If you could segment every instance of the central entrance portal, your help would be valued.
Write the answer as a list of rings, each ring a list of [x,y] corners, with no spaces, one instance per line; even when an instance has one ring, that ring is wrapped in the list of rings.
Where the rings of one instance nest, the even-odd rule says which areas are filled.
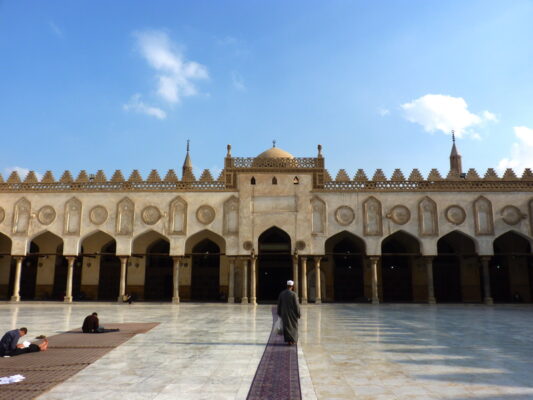
[[[257,297],[260,302],[271,302],[276,301],[281,291],[285,289],[287,280],[292,279],[291,241],[289,235],[279,228],[273,227],[264,232],[259,236],[258,279],[258,288]]]

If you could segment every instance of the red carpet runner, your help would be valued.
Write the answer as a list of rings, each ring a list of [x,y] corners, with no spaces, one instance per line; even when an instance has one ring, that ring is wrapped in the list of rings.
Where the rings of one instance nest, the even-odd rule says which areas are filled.
[[[247,397],[247,400],[301,400],[301,392],[299,375],[297,345],[289,346],[284,342],[283,335],[278,335],[274,327],[278,317],[276,313],[276,306],[272,308],[273,319],[273,324],[270,336]]]

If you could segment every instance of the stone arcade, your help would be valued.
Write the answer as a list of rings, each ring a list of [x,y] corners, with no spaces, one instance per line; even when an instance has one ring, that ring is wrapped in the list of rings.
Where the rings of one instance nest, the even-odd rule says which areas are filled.
[[[353,178],[341,169],[333,180],[326,169],[320,146],[315,158],[298,158],[274,146],[254,158],[233,157],[229,145],[222,172],[216,180],[207,169],[198,180],[194,177],[188,148],[181,179],[171,169],[163,179],[154,169],[145,180],[135,169],[127,179],[118,169],[109,180],[102,171],[89,175],[82,170],[75,180],[68,170],[57,181],[49,171],[39,181],[33,171],[22,180],[14,171],[5,182],[0,175],[0,296],[7,300],[119,300],[125,292],[147,301],[219,301],[250,303],[274,301],[287,279],[294,279],[301,302],[341,301],[402,302],[507,302],[517,298],[530,303],[533,295],[533,259],[531,253],[533,229],[533,173],[527,168],[519,178],[509,169],[500,178],[492,168],[481,177],[473,168],[463,174],[460,155],[453,143],[449,173],[443,177],[434,168],[425,179],[416,168],[406,178],[398,168],[388,179],[379,168],[371,178],[359,169]]]

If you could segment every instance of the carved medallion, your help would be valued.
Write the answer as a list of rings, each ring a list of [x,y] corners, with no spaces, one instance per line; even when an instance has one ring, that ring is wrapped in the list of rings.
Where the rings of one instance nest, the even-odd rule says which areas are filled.
[[[161,217],[161,213],[159,209],[157,207],[153,206],[148,206],[143,209],[141,216],[142,216],[142,218],[143,222],[148,225],[153,225],[159,221]]]
[[[297,250],[304,250],[306,247],[306,243],[303,241],[299,240],[298,242],[297,240],[295,245]]]
[[[458,205],[453,205],[446,208],[445,213],[445,218],[451,223],[456,225],[460,225],[461,224],[465,221],[466,217],[466,213],[464,209],[460,206]]]
[[[515,206],[510,205],[506,205],[501,211],[502,218],[505,223],[509,225],[515,225],[519,223],[520,221],[526,217],[520,210],[520,209]]]
[[[5,211],[1,206],[0,209],[0,223],[2,223],[4,221],[5,217]]]
[[[345,226],[348,225],[353,222],[354,218],[355,218],[355,214],[352,208],[348,206],[341,206],[336,209],[335,214],[335,218],[337,222],[341,225]]]
[[[108,216],[108,212],[107,210],[104,206],[98,205],[91,209],[89,214],[89,218],[92,223],[96,225],[100,225],[104,223],[107,220]]]
[[[197,210],[196,214],[197,220],[201,223],[205,225],[211,223],[214,219],[216,214],[215,211],[212,206],[206,205],[201,205]]]
[[[243,248],[248,251],[252,249],[253,247],[253,243],[250,241],[245,241],[243,244]]]
[[[43,225],[48,225],[52,223],[55,220],[56,216],[56,212],[54,208],[52,206],[46,205],[41,208],[38,212],[37,217],[38,221]]]
[[[389,218],[395,223],[401,225],[403,225],[409,221],[411,216],[410,211],[406,206],[402,205],[397,205],[392,208],[387,216]]]

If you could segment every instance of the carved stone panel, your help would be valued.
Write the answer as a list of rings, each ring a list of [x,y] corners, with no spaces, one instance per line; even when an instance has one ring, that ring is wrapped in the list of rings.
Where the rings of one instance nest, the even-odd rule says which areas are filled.
[[[338,223],[343,226],[346,226],[350,224],[354,221],[355,217],[355,215],[354,211],[351,207],[347,206],[341,206],[336,209],[335,214],[335,218]]]
[[[196,214],[197,220],[201,223],[205,225],[210,224],[215,219],[216,213],[214,209],[214,208],[209,205],[201,205],[197,210]]]
[[[501,211],[502,218],[505,223],[509,225],[515,225],[519,223],[522,219],[526,218],[526,215],[522,213],[518,207],[511,205],[506,205]]]
[[[490,235],[494,234],[493,217],[492,204],[486,197],[480,196],[474,203],[474,209],[475,229],[476,235]]]
[[[134,205],[133,201],[128,198],[123,198],[117,205],[116,231],[117,235],[130,235],[133,233],[134,223]]]
[[[16,202],[14,207],[13,220],[12,233],[16,235],[27,235],[30,223],[31,215],[31,204],[26,198],[22,198]]]
[[[425,197],[418,204],[419,231],[420,236],[438,236],[438,225],[437,206],[435,202],[429,197]]]
[[[64,224],[64,234],[69,235],[79,235],[81,226],[82,204],[80,200],[74,197],[67,201],[65,205]]]
[[[178,196],[170,202],[169,211],[169,235],[185,235],[187,230],[187,203],[185,200]]]
[[[387,215],[387,218],[389,218],[395,223],[399,225],[403,225],[407,223],[410,219],[411,216],[410,211],[406,206],[402,205],[395,205],[390,211]]]
[[[363,218],[364,236],[382,236],[383,232],[382,225],[382,210],[381,203],[374,197],[369,197],[363,204]]]
[[[38,221],[43,225],[48,225],[52,223],[55,220],[56,216],[56,212],[54,208],[51,206],[47,205],[45,206],[44,206],[38,211],[37,216]]]
[[[312,234],[326,234],[326,206],[325,202],[321,199],[317,197],[313,197],[311,200],[312,218]]]
[[[253,243],[250,241],[246,241],[244,242],[243,243],[243,249],[249,251],[253,248]]]
[[[466,213],[464,209],[460,206],[458,205],[452,205],[448,207],[447,207],[445,211],[445,218],[451,223],[455,225],[459,225],[463,223],[465,221],[466,217]]]
[[[5,217],[5,211],[1,206],[0,209],[0,223],[2,223],[4,221]]]
[[[147,225],[153,225],[157,223],[160,219],[162,215],[161,214],[160,210],[155,206],[147,206],[142,210],[141,215],[143,222]]]
[[[302,251],[300,250],[304,250],[306,247],[306,243],[304,241],[300,240],[298,240],[297,242],[296,240],[295,247],[296,249]]]
[[[239,230],[239,199],[235,196],[231,196],[224,204],[223,210],[224,212],[223,227],[223,231],[225,235],[233,235],[238,234]]]
[[[92,223],[96,225],[100,225],[104,223],[107,220],[108,216],[108,212],[107,210],[104,206],[98,205],[91,209],[89,214],[89,218]]]

